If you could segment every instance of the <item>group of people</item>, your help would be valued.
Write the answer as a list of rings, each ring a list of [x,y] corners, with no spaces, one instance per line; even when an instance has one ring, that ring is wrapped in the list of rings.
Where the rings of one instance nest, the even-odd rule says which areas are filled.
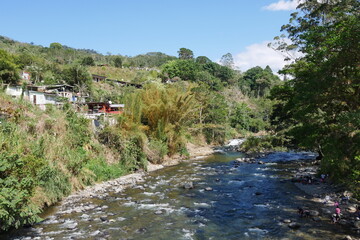
[[[340,221],[341,219],[341,211],[340,204],[345,205],[347,205],[350,199],[350,197],[348,194],[344,193],[340,198],[340,200],[334,202],[335,211],[332,215],[331,218],[333,223],[336,223]],[[304,210],[303,208],[299,207],[298,208],[298,213],[300,217],[309,217],[310,215],[310,211],[308,210]],[[360,206],[357,206],[355,216],[357,220],[360,220]],[[324,204],[327,204],[330,200],[330,196],[325,196],[324,200]]]

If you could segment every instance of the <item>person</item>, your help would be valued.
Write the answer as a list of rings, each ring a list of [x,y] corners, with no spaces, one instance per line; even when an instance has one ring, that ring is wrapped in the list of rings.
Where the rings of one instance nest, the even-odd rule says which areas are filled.
[[[325,174],[321,174],[321,182],[323,182],[324,184],[325,180],[326,175]]]
[[[341,210],[339,206],[337,206],[335,210],[335,218],[336,222],[340,221],[341,214]]]
[[[309,217],[310,216],[310,212],[308,210],[304,210],[303,208],[298,207],[298,213],[300,216],[301,217]]]
[[[339,202],[337,201],[335,201],[334,204],[335,207],[339,207]]]
[[[302,208],[298,207],[298,214],[302,217],[304,214],[304,210]]]

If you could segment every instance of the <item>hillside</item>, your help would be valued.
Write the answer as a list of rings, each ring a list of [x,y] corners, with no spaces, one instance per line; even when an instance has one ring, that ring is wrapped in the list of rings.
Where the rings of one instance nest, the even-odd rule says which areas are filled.
[[[18,42],[1,36],[0,41],[0,82],[2,86],[0,96],[0,111],[2,118],[0,125],[0,144],[1,148],[0,169],[1,180],[0,217],[2,231],[38,221],[37,214],[46,206],[52,205],[71,192],[98,181],[108,180],[139,169],[146,169],[146,162],[158,164],[176,157],[186,158],[189,154],[187,147],[208,144],[223,144],[228,138],[244,136],[269,129],[269,116],[272,103],[266,97],[271,87],[280,83],[278,77],[268,68],[255,67],[243,73],[226,66],[215,63],[203,56],[195,58],[186,55],[192,50],[180,49],[179,59],[160,53],[149,53],[133,57],[102,55],[92,50],[73,49],[56,42],[47,47]],[[44,85],[48,87],[55,84],[64,84],[76,94],[86,95],[86,101],[110,102],[125,104],[124,112],[119,115],[98,115],[99,127],[94,127],[93,120],[86,119],[83,112],[79,113],[84,107],[64,99],[57,105],[47,104],[44,111],[21,96],[13,100],[2,91],[10,85],[16,85],[24,89]],[[141,84],[141,88],[120,85],[112,80]],[[108,79],[94,83],[91,74],[104,76]],[[31,79],[20,78],[20,74],[25,71]]]

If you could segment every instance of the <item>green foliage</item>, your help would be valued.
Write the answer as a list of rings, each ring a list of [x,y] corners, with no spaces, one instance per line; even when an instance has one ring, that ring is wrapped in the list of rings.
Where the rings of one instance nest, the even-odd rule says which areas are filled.
[[[114,60],[114,66],[118,68],[121,68],[122,66],[122,58],[120,57],[116,57]]]
[[[108,164],[106,160],[106,159],[98,157],[96,158],[92,158],[91,160],[87,162],[85,167],[93,172],[95,176],[95,181],[104,181],[112,179],[117,178],[123,175],[127,172],[126,168],[119,162],[114,164]]]
[[[216,93],[212,93],[212,94],[208,99],[208,104],[206,109],[204,109],[204,113],[205,117],[204,119],[204,123],[213,124],[224,124],[227,122],[228,110],[228,106],[226,102],[224,97],[220,94]]]
[[[19,77],[17,72],[18,70],[18,66],[17,66],[15,57],[11,55],[7,52],[4,50],[0,49],[0,82],[5,83],[9,83],[16,84],[19,79]]]
[[[53,43],[51,43],[49,47],[52,49],[62,49],[63,45],[62,47],[62,44],[55,42]]]
[[[81,62],[81,65],[86,66],[93,66],[95,65],[95,61],[94,60],[91,56],[86,56],[88,57],[83,58]]]
[[[64,69],[62,73],[62,76],[66,83],[73,86],[77,85],[80,86],[84,84],[88,86],[91,86],[91,79],[90,75],[85,67],[80,65],[71,65]]]
[[[205,64],[213,62],[207,57],[205,56],[200,56],[198,57],[197,57],[195,61],[197,62],[195,63],[201,64]]]
[[[248,137],[244,143],[240,145],[240,150],[247,153],[255,153],[273,151],[282,151],[286,150],[286,145],[287,143],[285,139],[281,136],[280,137],[275,135],[271,136],[272,135],[266,135],[268,136],[256,137]]]
[[[262,67],[257,66],[250,69],[246,71],[241,79],[240,78],[239,84],[240,88],[242,91],[244,93],[254,97],[262,97],[267,96],[271,88],[280,83],[280,81],[279,77],[273,74],[272,71],[268,65],[265,69],[260,68]]]
[[[175,78],[176,77],[180,78],[182,80],[194,80],[197,69],[197,65],[194,61],[188,60],[173,60],[163,65],[162,70],[163,74],[167,77],[171,79]]]
[[[335,180],[349,184],[355,189],[359,189],[358,184],[359,176],[357,172],[359,168],[358,159],[360,152],[360,124],[359,120],[360,114],[360,44],[360,15],[360,2],[353,0],[344,1],[306,1],[299,6],[300,13],[294,13],[289,24],[283,26],[283,30],[288,31],[288,36],[294,44],[305,55],[289,66],[283,71],[294,76],[284,87],[278,88],[272,95],[277,101],[274,112],[276,116],[272,118],[278,122],[283,120],[287,123],[278,128],[286,129],[290,124],[295,125],[286,132],[297,141],[301,146],[322,151],[324,157],[321,163],[322,170],[330,174]],[[277,48],[282,51],[288,51],[290,46],[282,45]],[[353,186],[355,181],[357,187]],[[276,93],[280,93],[277,98]]]
[[[60,169],[53,167],[49,165],[45,165],[38,170],[38,174],[37,179],[39,187],[41,187],[43,192],[47,199],[45,204],[49,205],[56,202],[60,200],[65,196],[71,193],[71,186],[70,182],[69,177],[64,174]]]
[[[240,103],[235,106],[235,110],[234,110],[230,119],[230,123],[232,127],[237,129],[238,130],[249,130],[250,128],[250,124],[251,120],[250,116],[252,111],[251,110],[245,103]]]
[[[193,51],[189,49],[185,48],[180,48],[179,52],[178,50],[179,58],[179,59],[188,60],[192,60],[194,56]]]

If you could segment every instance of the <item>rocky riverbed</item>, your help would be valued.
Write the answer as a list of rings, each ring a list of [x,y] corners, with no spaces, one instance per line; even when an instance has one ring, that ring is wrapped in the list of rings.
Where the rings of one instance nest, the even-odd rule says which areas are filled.
[[[314,175],[316,170],[312,164],[313,155],[306,153],[272,153],[250,161],[242,161],[244,157],[238,153],[214,154],[206,159],[197,158],[150,173],[136,173],[86,189],[65,199],[62,204],[49,210],[43,222],[29,229],[23,229],[12,235],[8,235],[8,239],[171,239],[317,239],[358,239],[359,235],[350,214],[346,223],[332,224],[330,218],[333,208],[331,201],[325,204],[321,201],[326,194],[334,193],[338,197],[340,193],[331,185],[323,184],[304,184],[295,182],[299,176]],[[296,211],[299,206],[309,211],[309,217],[300,217]],[[324,189],[328,188],[328,192],[320,192],[319,188]],[[348,205],[355,204],[351,198]]]

